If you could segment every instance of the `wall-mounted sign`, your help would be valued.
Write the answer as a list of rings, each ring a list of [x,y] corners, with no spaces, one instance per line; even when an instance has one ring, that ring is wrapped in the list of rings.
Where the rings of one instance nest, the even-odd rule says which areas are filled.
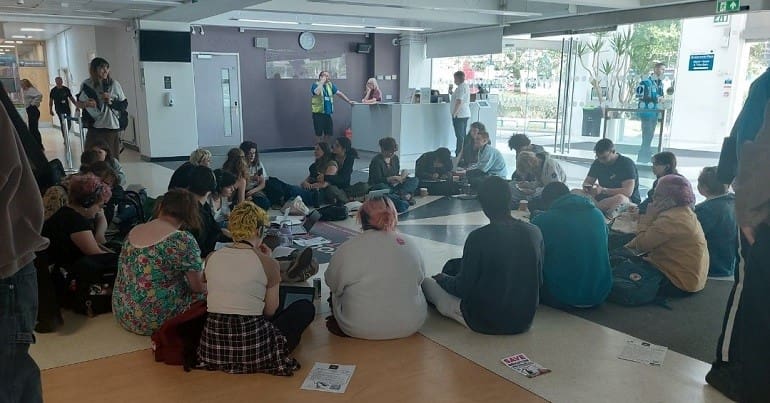
[[[690,71],[709,71],[713,70],[714,62],[714,53],[710,54],[694,54],[690,55],[688,69]]]
[[[729,23],[729,15],[723,14],[718,14],[720,15],[715,15],[713,18],[714,25],[728,25]]]
[[[740,0],[717,0],[716,5],[716,14],[733,13],[740,11]]]
[[[171,76],[164,76],[164,89],[172,89],[172,85]]]

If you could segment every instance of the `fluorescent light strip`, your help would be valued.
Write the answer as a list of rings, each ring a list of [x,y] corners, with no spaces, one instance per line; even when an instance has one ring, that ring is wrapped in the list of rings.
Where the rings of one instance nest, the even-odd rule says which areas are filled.
[[[239,18],[235,21],[244,22],[260,23],[273,24],[296,25],[300,25],[299,24],[298,22],[290,21],[285,21],[267,20],[253,19]]]
[[[311,23],[310,25],[314,26],[327,27],[343,28],[347,28],[362,29],[367,27],[363,25],[354,25],[342,24],[320,23]]]
[[[15,39],[31,39],[32,37],[28,35],[12,35],[11,37]]]
[[[0,45],[0,48],[15,48],[15,45]]]
[[[425,31],[425,28],[409,27],[392,27],[378,26],[373,28],[383,30],[405,31],[409,31],[420,32]]]
[[[111,14],[114,12],[112,11],[96,10],[78,9],[74,11],[77,12],[89,13],[100,14]]]
[[[20,31],[23,32],[44,32],[45,30],[41,28],[21,28]]]

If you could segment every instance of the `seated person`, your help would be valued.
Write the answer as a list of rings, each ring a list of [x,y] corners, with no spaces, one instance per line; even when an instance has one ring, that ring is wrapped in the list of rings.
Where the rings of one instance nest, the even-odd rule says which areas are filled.
[[[457,167],[466,168],[472,164],[476,163],[478,159],[478,149],[476,146],[476,138],[481,131],[486,131],[486,128],[484,124],[480,122],[471,123],[469,132],[465,136],[461,150],[459,154],[460,156],[457,162]]]
[[[115,184],[124,187],[127,185],[126,180],[126,176],[119,161],[112,156],[110,146],[105,140],[98,138],[91,141],[92,148],[90,149],[97,153],[97,160],[102,161],[107,163],[117,176],[118,180]]]
[[[737,224],[735,214],[735,195],[728,192],[728,185],[722,184],[717,177],[717,167],[705,167],[701,172],[698,178],[698,190],[707,200],[695,206],[694,210],[703,230],[707,243],[710,261],[709,266],[709,276],[716,277],[724,277],[733,275],[737,263],[738,237]]]
[[[67,195],[68,199],[67,205],[60,208],[45,221],[42,231],[42,235],[50,240],[48,251],[51,261],[60,267],[70,268],[80,259],[84,257],[109,253],[102,245],[106,244],[105,233],[108,225],[104,214],[103,207],[111,197],[111,189],[92,173],[76,174],[70,177]]]
[[[201,165],[203,166],[210,167],[212,156],[211,152],[200,147],[191,153],[189,160],[176,169],[172,175],[169,183],[168,190],[179,188],[187,188],[189,185],[189,178],[192,167]]]
[[[262,175],[264,172],[258,170],[252,177],[249,170],[250,166],[247,162],[247,158],[243,151],[239,148],[233,148],[228,151],[227,158],[222,167],[224,171],[228,172],[236,177],[235,192],[232,200],[235,205],[247,200],[251,201],[266,210],[271,207],[271,203],[263,191],[266,185],[266,178]]]
[[[541,303],[555,307],[569,306],[574,307],[593,307],[601,304],[609,294],[612,284],[612,278],[607,246],[608,238],[607,228],[603,215],[588,198],[578,195],[570,194],[567,186],[560,182],[550,182],[542,191],[542,203],[547,210],[532,219],[532,223],[540,228],[544,240],[545,252],[543,267],[543,284],[540,295]]]
[[[206,288],[202,274],[203,267],[198,246],[192,235],[187,231],[200,226],[198,203],[194,195],[184,189],[175,189],[166,193],[159,202],[158,217],[147,223],[137,225],[128,233],[119,261],[118,271],[112,297],[113,312],[119,324],[128,331],[142,335],[151,335],[167,320],[183,312],[195,301],[202,298]]]
[[[535,226],[513,218],[510,211],[511,190],[509,185],[503,178],[491,177],[485,180],[479,190],[478,197],[485,215],[490,219],[489,224],[470,233],[465,243],[462,258],[448,261],[442,272],[431,278],[426,278],[423,284],[423,290],[428,301],[436,306],[439,312],[479,333],[492,334],[515,334],[527,331],[532,322],[538,303],[544,253],[543,239],[539,229]]]
[[[477,189],[484,180],[490,176],[497,176],[504,179],[507,179],[507,167],[503,156],[490,142],[489,134],[485,131],[478,133],[476,144],[478,150],[478,161],[468,167],[465,173],[468,181],[474,189]]]
[[[631,203],[639,204],[640,200],[638,185],[638,173],[635,163],[629,158],[617,153],[611,140],[607,139],[601,139],[596,144],[594,148],[596,159],[592,164],[583,183],[583,188],[574,191],[575,193],[585,195],[592,198],[596,202],[598,207],[608,218],[613,219],[628,208]]]
[[[419,185],[419,181],[417,178],[408,176],[408,171],[400,169],[400,160],[397,154],[398,146],[394,138],[390,137],[386,137],[379,140],[379,144],[381,152],[374,156],[369,166],[369,173],[368,182],[372,190],[389,189],[398,196],[407,201],[412,201],[413,196]]]
[[[235,176],[227,172],[220,169],[213,170],[216,183],[216,189],[209,194],[208,203],[211,208],[214,218],[220,228],[227,228],[227,223],[231,209],[231,198],[233,194],[236,180]]]
[[[305,180],[298,186],[289,184],[275,177],[271,176],[267,181],[265,189],[265,193],[273,205],[278,205],[282,206],[288,201],[300,195],[304,203],[319,207],[321,203],[321,191],[330,184],[324,180],[326,175],[336,175],[338,168],[337,164],[333,159],[333,155],[329,144],[325,142],[318,142],[314,149],[314,160],[308,169],[309,173]]]
[[[655,174],[656,178],[647,194],[647,198],[638,205],[638,210],[640,214],[645,214],[647,206],[652,202],[653,197],[659,178],[667,175],[674,174],[679,175],[677,168],[677,161],[674,153],[665,151],[656,154],[652,156],[652,172]]]
[[[117,176],[107,163],[96,160],[88,164],[82,164],[78,173],[65,177],[58,185],[50,186],[43,195],[44,213],[45,220],[49,218],[61,208],[67,205],[69,201],[68,193],[69,183],[71,179],[75,175],[92,174],[98,177],[100,181],[114,191],[114,186],[117,181]],[[109,223],[112,218],[112,211],[104,211],[108,214],[105,217]],[[93,150],[82,154],[82,156],[91,153],[96,154]]]
[[[442,147],[434,151],[430,151],[423,154],[417,159],[416,163],[415,176],[421,181],[427,181],[446,180],[450,178],[453,167],[451,153],[448,148]]]
[[[229,234],[220,227],[215,220],[211,206],[208,202],[209,194],[216,189],[216,182],[214,174],[210,168],[200,165],[193,167],[190,173],[188,190],[190,191],[199,203],[199,225],[194,228],[192,232],[198,244],[201,255],[204,258],[214,251],[216,243]]]
[[[234,243],[211,254],[207,260],[205,270],[207,289],[207,308],[208,314],[198,349],[198,359],[206,369],[238,374],[262,372],[278,375],[291,375],[300,365],[288,355],[299,345],[301,335],[315,317],[315,308],[311,302],[304,300],[294,302],[276,315],[279,304],[279,290],[280,278],[278,262],[269,256],[269,249],[261,243],[270,219],[266,212],[251,202],[247,201],[235,207],[230,216],[229,227]]]
[[[526,134],[518,133],[513,135],[509,138],[508,143],[509,149],[515,152],[517,159],[519,153],[523,151],[530,151],[536,154],[546,152],[542,146],[536,144],[532,144],[531,141]],[[513,173],[512,178],[515,181],[530,181],[534,179],[525,176],[521,176],[518,172],[518,166],[516,171]]]
[[[365,339],[378,340],[408,337],[420,329],[427,317],[427,306],[421,288],[425,275],[425,268],[421,254],[413,241],[396,231],[397,215],[392,201],[385,197],[376,197],[367,201],[361,206],[358,216],[364,232],[348,240],[340,246],[333,256],[325,273],[325,282],[330,287],[333,316],[327,321],[327,328],[335,334]]]
[[[544,187],[550,183],[555,182],[564,183],[567,178],[565,173],[558,161],[545,152],[536,154],[530,151],[523,151],[517,154],[516,168],[521,177],[531,178],[534,180],[528,181],[516,181],[512,189],[513,201],[516,203],[521,200],[527,200],[532,202],[536,202],[542,192]],[[537,203],[533,203],[530,209],[538,209]]]
[[[340,203],[346,203],[350,200],[346,191],[351,188],[351,178],[353,171],[354,162],[359,156],[357,150],[352,147],[351,140],[343,136],[339,136],[335,141],[332,150],[332,158],[337,164],[339,168],[336,174],[330,175],[324,175],[323,180],[329,184],[322,189],[322,195],[325,201],[333,204]]]
[[[625,246],[646,254],[642,260],[631,264],[643,266],[642,270],[655,269],[664,275],[660,286],[659,295],[670,296],[685,296],[704,289],[708,274],[709,256],[704,233],[692,208],[695,198],[689,180],[677,175],[667,175],[660,179],[651,203],[646,214],[641,216],[636,237]]]

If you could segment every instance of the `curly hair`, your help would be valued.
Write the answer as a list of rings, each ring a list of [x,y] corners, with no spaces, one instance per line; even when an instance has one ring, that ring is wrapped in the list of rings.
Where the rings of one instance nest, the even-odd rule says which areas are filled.
[[[243,178],[248,179],[249,175],[249,167],[243,151],[239,148],[231,148],[227,154],[227,160],[223,163],[222,169],[234,175],[238,178]]]
[[[394,231],[398,222],[396,209],[392,201],[388,197],[381,196],[368,199],[360,208],[358,215],[358,219],[364,230],[374,229],[380,231]]]
[[[262,234],[264,230],[269,224],[269,218],[266,212],[251,201],[246,201],[237,205],[232,211],[229,218],[228,229],[231,232],[232,238],[236,242],[250,239],[256,235],[258,236]]]
[[[109,201],[112,195],[110,187],[103,183],[101,179],[92,173],[71,175],[68,191],[68,197],[69,203],[85,208],[89,208],[96,204],[103,204]]]

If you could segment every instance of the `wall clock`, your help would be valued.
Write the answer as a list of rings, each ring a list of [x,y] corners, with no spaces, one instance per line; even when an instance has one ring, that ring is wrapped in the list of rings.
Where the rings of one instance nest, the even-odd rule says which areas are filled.
[[[315,35],[311,32],[306,31],[299,34],[298,42],[299,40],[299,45],[302,49],[306,50],[310,50],[314,48],[316,44],[316,40]]]

